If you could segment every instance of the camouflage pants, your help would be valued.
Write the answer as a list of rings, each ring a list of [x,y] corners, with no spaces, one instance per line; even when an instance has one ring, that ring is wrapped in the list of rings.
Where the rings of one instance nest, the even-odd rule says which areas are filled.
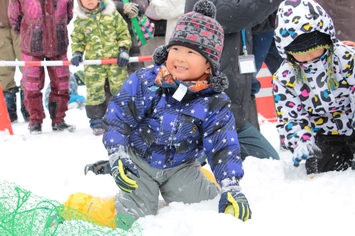
[[[85,83],[87,90],[87,105],[95,105],[102,104],[106,99],[105,88],[106,78],[108,82],[111,94],[115,95],[120,88],[124,81],[128,76],[127,68],[121,68],[114,64],[112,65],[89,65],[84,67],[85,77]]]

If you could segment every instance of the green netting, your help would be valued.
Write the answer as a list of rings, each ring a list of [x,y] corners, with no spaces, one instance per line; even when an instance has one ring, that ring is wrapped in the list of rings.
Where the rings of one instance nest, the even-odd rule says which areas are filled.
[[[118,227],[114,229],[101,226],[84,213],[64,206],[57,201],[45,199],[35,195],[28,191],[12,183],[0,181],[0,236],[35,236],[44,235],[42,236],[53,235],[93,236],[108,235],[123,236],[142,235],[142,228],[135,222],[133,218],[125,216],[118,216],[115,221],[108,225],[116,224]]]

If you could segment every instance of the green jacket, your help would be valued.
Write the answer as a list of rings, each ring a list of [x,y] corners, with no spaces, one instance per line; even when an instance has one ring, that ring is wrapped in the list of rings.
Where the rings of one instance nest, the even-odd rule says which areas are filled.
[[[132,42],[127,25],[122,16],[118,12],[112,0],[102,0],[99,7],[93,11],[89,11],[81,6],[77,6],[74,11],[77,16],[74,22],[74,28],[71,35],[72,45],[71,45],[73,54],[76,52],[84,53],[86,50],[85,59],[91,60],[95,59],[114,58],[118,56],[121,47],[123,47],[129,50],[131,46]]]

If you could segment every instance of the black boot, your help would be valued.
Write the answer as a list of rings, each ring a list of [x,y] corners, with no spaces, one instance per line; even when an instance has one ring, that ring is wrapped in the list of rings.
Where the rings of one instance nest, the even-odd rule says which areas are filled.
[[[4,96],[10,119],[11,122],[13,123],[17,122],[18,118],[17,113],[17,104],[16,93],[18,92],[18,88],[16,87],[3,92],[4,94]]]
[[[28,128],[30,132],[30,134],[34,135],[41,134],[42,132],[42,128],[41,124],[35,124],[31,126],[29,124]]]
[[[76,128],[76,126],[74,125],[69,125],[67,124],[63,121],[64,122],[52,123],[52,130],[55,131],[62,131],[67,130],[71,132],[74,132]],[[53,101],[49,103],[49,111],[51,119],[54,120],[56,117],[56,113],[58,105],[59,104],[55,101]]]
[[[30,118],[30,116],[27,110],[24,105],[24,93],[22,89],[20,87],[20,91],[21,107],[21,111],[23,118],[25,122],[29,122]]]
[[[76,126],[74,125],[69,125],[64,122],[59,122],[57,123],[52,125],[52,130],[55,131],[61,131],[68,130],[70,132],[74,132],[76,130]]]

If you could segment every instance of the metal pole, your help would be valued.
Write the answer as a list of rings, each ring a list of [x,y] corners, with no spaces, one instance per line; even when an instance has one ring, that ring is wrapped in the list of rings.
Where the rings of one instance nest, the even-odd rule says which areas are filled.
[[[71,61],[58,61],[52,60],[54,61],[0,61],[0,67],[12,66],[16,67],[17,66],[68,66],[72,65]],[[85,60],[80,64],[87,65],[113,64],[117,63],[117,58],[113,58],[109,59],[89,60]],[[129,63],[148,61],[152,60],[152,56],[150,55],[148,56],[129,57]]]

